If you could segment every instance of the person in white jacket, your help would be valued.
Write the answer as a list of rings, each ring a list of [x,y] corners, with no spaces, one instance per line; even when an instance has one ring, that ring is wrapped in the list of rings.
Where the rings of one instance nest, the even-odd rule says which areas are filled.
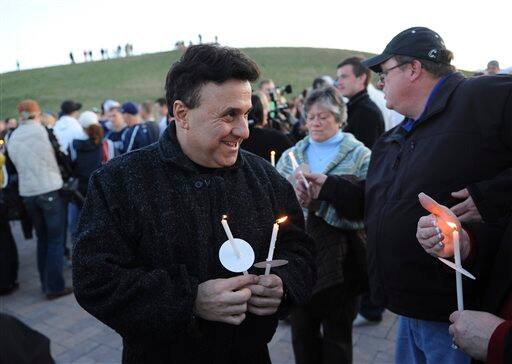
[[[42,289],[48,299],[53,299],[71,293],[72,287],[65,287],[65,281],[63,275],[63,264],[65,228],[65,204],[60,192],[63,182],[53,148],[50,142],[47,130],[40,124],[41,111],[37,102],[32,100],[24,100],[18,106],[21,121],[19,126],[12,134],[7,145],[9,155],[18,172],[19,188],[19,193],[36,230],[37,240],[37,262]]]
[[[77,120],[80,110],[82,106],[81,104],[71,100],[66,100],[61,105],[61,116],[56,123],[53,129],[60,146],[61,152],[67,153],[71,142],[76,139],[81,140],[87,139],[87,136]]]

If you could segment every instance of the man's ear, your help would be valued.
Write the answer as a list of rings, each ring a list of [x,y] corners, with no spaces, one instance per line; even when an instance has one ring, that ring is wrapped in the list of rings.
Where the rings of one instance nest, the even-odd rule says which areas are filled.
[[[176,125],[181,128],[184,129],[188,130],[190,126],[189,123],[188,118],[188,114],[189,108],[180,100],[176,100],[173,105],[173,117],[174,115]]]
[[[423,70],[423,68],[420,61],[416,60],[413,60],[411,63],[411,73],[410,77],[411,81],[414,81],[419,78]]]

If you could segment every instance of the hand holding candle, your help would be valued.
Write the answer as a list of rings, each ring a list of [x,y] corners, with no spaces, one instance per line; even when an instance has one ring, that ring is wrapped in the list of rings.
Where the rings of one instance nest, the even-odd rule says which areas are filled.
[[[288,154],[290,158],[292,165],[293,171],[296,171],[299,167],[299,166],[295,157],[295,156],[292,151],[289,151]],[[309,189],[309,184],[304,175],[302,171],[303,170],[298,170],[299,175],[300,175],[303,182],[307,189],[308,187]]]

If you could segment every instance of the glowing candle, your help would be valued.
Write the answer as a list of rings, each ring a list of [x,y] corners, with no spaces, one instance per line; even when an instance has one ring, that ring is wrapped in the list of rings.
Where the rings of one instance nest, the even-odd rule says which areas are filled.
[[[273,259],[273,256],[279,228],[279,224],[282,223],[287,220],[287,216],[284,217],[277,220],[273,227],[268,255],[266,261],[265,273],[263,274],[267,275],[270,273],[271,263]]]
[[[275,166],[275,151],[272,150],[270,153],[271,164],[274,168]]]
[[[292,165],[293,170],[295,171],[299,166],[295,157],[292,151],[291,150],[288,154],[290,158]],[[309,189],[309,184],[306,179],[302,171],[300,169],[298,172],[302,179],[307,189],[308,187]]]
[[[456,224],[449,222],[446,223],[453,229],[452,237],[453,236],[454,251],[454,255],[455,265],[460,268],[462,267],[461,264],[460,248],[459,233]],[[457,301],[458,308],[459,312],[464,310],[463,295],[462,280],[462,276],[460,272],[456,269],[456,279]]]

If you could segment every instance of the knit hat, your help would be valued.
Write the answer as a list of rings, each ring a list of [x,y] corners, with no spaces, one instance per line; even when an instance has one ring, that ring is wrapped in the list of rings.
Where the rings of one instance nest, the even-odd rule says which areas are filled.
[[[83,129],[90,127],[89,126],[96,124],[99,124],[97,114],[91,111],[86,111],[82,113],[81,114],[78,120]]]
[[[36,101],[28,99],[24,100],[18,104],[18,111],[21,115],[23,120],[32,119],[41,114],[41,110],[39,105]]]

